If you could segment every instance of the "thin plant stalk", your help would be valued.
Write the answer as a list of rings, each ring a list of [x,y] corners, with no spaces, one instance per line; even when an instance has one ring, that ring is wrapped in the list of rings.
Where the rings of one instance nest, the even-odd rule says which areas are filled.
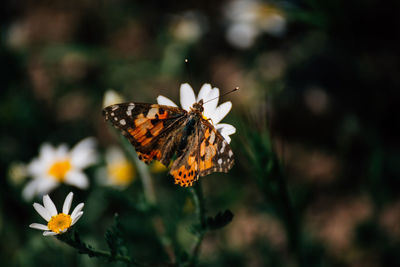
[[[192,194],[195,207],[197,219],[199,223],[199,229],[197,233],[197,237],[192,249],[191,253],[191,257],[189,262],[190,266],[192,266],[196,264],[200,250],[201,244],[203,240],[207,230],[205,210],[204,199],[204,198],[200,181],[199,183],[198,181],[194,186],[189,189]]]

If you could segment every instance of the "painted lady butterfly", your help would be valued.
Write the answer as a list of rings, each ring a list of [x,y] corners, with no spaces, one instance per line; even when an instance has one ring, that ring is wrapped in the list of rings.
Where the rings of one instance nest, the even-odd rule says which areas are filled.
[[[107,121],[109,121],[127,137],[136,150],[140,160],[149,163],[153,160],[157,160],[168,166],[174,154],[178,156],[171,166],[170,173],[175,178],[175,183],[185,187],[190,186],[202,176],[208,175],[213,172],[228,172],[234,164],[233,153],[228,143],[209,121],[203,117],[203,99],[198,102],[193,104],[192,108],[188,111],[177,107],[163,105],[142,103],[125,103],[112,105],[104,108],[103,113]]]

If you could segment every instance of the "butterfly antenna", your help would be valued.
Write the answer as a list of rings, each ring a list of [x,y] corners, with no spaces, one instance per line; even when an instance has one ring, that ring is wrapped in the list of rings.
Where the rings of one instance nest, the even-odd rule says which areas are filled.
[[[223,94],[222,95],[209,100],[203,103],[204,104],[219,98],[220,97],[221,97],[236,91],[239,90],[239,87],[236,87],[230,91],[227,92]]]

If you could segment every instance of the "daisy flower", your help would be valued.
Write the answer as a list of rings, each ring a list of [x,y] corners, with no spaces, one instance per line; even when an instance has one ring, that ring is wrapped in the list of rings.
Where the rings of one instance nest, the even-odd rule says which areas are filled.
[[[116,147],[112,147],[107,149],[105,156],[106,162],[106,167],[99,169],[97,177],[99,182],[104,185],[111,186],[120,187],[122,188],[127,186],[134,180],[135,176],[135,168],[133,164],[127,159],[125,155],[122,150]]]
[[[108,89],[105,93],[103,99],[103,107],[106,107],[115,104],[124,102],[124,98],[117,92],[112,89]]]
[[[51,199],[48,195],[43,196],[43,205],[36,203],[33,204],[34,209],[38,212],[40,216],[48,222],[47,225],[37,223],[33,223],[28,226],[32,228],[45,231],[43,233],[44,236],[50,236],[64,233],[80,219],[83,214],[82,208],[84,207],[84,203],[78,204],[70,215],[69,214],[70,209],[73,197],[73,193],[71,191],[67,196],[63,204],[62,213],[58,213],[56,207]]]
[[[189,112],[193,104],[200,101],[202,98],[204,103],[203,108],[204,108],[203,117],[206,119],[210,119],[214,126],[220,133],[229,144],[232,138],[228,137],[236,132],[236,128],[230,124],[218,123],[228,114],[232,107],[232,103],[228,101],[218,106],[219,93],[219,89],[215,87],[213,89],[210,84],[204,84],[201,88],[197,98],[196,97],[193,88],[187,83],[183,83],[180,88],[180,99],[181,107]],[[171,106],[178,107],[175,103],[169,99],[165,97],[160,95],[157,99],[158,104]],[[215,100],[208,102],[206,102],[213,99]]]
[[[229,24],[226,34],[227,40],[233,45],[239,48],[245,49],[251,47],[254,43],[257,37],[264,32],[274,36],[280,36],[285,32],[286,26],[286,17],[282,10],[275,6],[258,0],[234,0],[229,2],[225,8],[225,16]]]
[[[82,170],[89,166],[94,164],[97,160],[97,156],[95,150],[95,138],[86,138],[78,143],[70,150],[63,144],[57,147],[54,147],[47,143],[43,144],[40,149],[39,157],[32,160],[27,167],[28,174],[34,178],[25,187],[22,193],[23,197],[27,200],[31,199],[36,195],[42,195],[46,194],[62,183],[68,184],[82,189],[86,189],[89,183],[87,177]]]
[[[178,40],[190,43],[197,41],[201,37],[205,31],[206,25],[206,21],[204,17],[200,13],[193,11],[189,11],[177,16],[173,17],[171,25],[171,31],[173,36]]]

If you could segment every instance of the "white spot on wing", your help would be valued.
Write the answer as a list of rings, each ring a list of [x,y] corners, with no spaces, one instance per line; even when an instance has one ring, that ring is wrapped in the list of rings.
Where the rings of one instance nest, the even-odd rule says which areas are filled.
[[[116,117],[114,117],[114,120],[117,121],[119,119]]]
[[[117,109],[120,107],[118,105],[114,105],[111,107],[112,111],[118,110]]]
[[[220,150],[220,153],[223,153],[226,145],[226,144],[225,140],[222,144],[222,146]]]
[[[231,157],[233,156],[233,153],[231,149],[228,153],[230,158]]]
[[[155,116],[158,112],[158,108],[151,108],[148,113],[146,117],[149,118],[154,118]]]
[[[212,145],[213,144],[215,140],[215,135],[214,131],[211,131],[211,133],[209,141]]]
[[[126,123],[125,119],[121,119],[120,122],[121,125],[126,125]]]
[[[134,109],[135,105],[134,103],[130,103],[127,109],[126,114],[129,116],[133,115],[132,114],[132,110]]]
[[[217,161],[220,166],[222,163],[222,159],[220,159],[222,158],[218,159],[218,161]]]

